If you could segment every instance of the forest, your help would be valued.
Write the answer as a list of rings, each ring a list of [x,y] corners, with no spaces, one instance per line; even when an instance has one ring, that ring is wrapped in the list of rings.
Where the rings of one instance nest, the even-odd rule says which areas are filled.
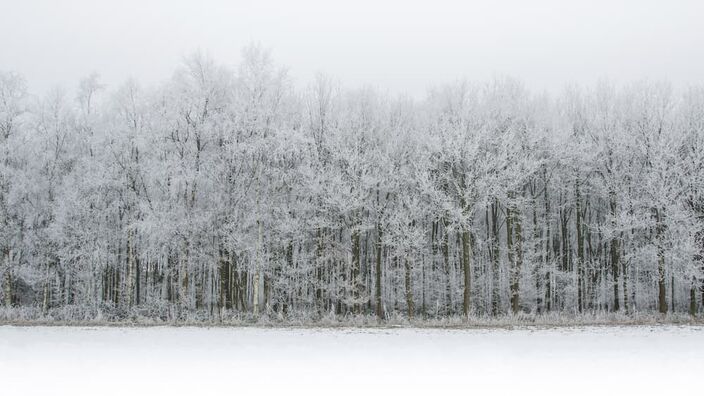
[[[614,313],[625,315],[699,315],[704,301],[704,85],[675,88],[666,82],[640,81],[619,84],[603,80],[589,87],[568,84],[560,94],[533,92],[517,79],[501,76],[485,82],[456,81],[435,86],[421,100],[371,87],[349,88],[321,73],[300,87],[266,50],[253,44],[243,50],[241,64],[230,68],[199,52],[186,57],[162,83],[147,87],[132,79],[114,88],[105,87],[98,74],[88,75],[69,90],[56,88],[40,96],[30,94],[22,75],[7,70],[0,73],[0,320],[116,321],[142,318],[157,321],[217,322],[238,319],[314,322],[323,318],[366,317],[381,321],[396,317],[408,320]]]

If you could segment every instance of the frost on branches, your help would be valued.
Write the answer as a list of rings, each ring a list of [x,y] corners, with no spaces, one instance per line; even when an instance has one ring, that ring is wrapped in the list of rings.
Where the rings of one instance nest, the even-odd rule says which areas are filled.
[[[198,53],[188,58],[167,82],[147,89],[134,80],[109,90],[92,74],[71,91],[53,90],[43,97],[30,96],[21,75],[0,73],[0,281],[1,320],[187,320],[209,322],[235,318],[310,321],[333,317],[361,317],[434,319],[528,314],[568,315],[611,312],[627,315],[671,312],[696,315],[702,308],[704,233],[704,87],[692,87],[679,92],[664,83],[641,82],[617,87],[605,82],[589,88],[570,87],[556,97],[532,94],[519,82],[506,78],[484,83],[456,83],[433,88],[422,101],[388,95],[372,89],[344,89],[333,79],[320,75],[306,88],[297,88],[267,52],[255,46],[245,48],[241,65],[233,71]]]

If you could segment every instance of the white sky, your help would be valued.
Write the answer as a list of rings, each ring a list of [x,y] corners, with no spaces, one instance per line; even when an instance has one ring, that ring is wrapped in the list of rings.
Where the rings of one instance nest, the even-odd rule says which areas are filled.
[[[242,46],[255,41],[271,49],[276,61],[288,67],[291,76],[301,85],[320,70],[339,79],[347,86],[371,85],[394,92],[421,96],[430,85],[460,79],[485,80],[495,75],[508,75],[520,78],[533,89],[555,91],[570,82],[590,84],[602,76],[622,82],[643,78],[668,79],[677,85],[704,81],[704,1],[611,0],[573,1],[562,0],[502,1],[372,1],[368,0],[326,1],[224,1],[130,0],[112,1],[86,0],[0,0],[0,70],[16,70],[26,77],[32,91],[40,93],[57,84],[72,89],[80,78],[95,70],[101,74],[103,82],[113,87],[132,76],[149,85],[167,79],[185,54],[201,48],[223,64],[236,65]]]

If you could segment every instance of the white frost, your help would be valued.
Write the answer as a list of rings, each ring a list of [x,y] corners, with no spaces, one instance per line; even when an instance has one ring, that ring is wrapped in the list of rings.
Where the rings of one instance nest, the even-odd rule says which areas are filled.
[[[704,328],[667,326],[647,327],[607,327],[498,330],[364,329],[162,328],[18,327],[0,326],[0,392],[4,395],[89,395],[185,394],[200,395],[309,394],[409,394],[541,394],[589,395],[596,394],[669,394],[700,388],[700,374],[704,371]]]

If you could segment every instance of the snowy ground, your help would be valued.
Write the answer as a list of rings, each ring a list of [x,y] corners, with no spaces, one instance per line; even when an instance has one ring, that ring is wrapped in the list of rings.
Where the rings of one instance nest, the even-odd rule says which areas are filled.
[[[162,394],[166,395],[355,394],[451,394],[556,394],[577,395],[674,394],[679,391],[700,392],[704,370],[704,328],[668,326],[490,330],[395,329],[274,329],[250,328],[128,328],[26,327],[0,326],[0,395],[119,395]]]

